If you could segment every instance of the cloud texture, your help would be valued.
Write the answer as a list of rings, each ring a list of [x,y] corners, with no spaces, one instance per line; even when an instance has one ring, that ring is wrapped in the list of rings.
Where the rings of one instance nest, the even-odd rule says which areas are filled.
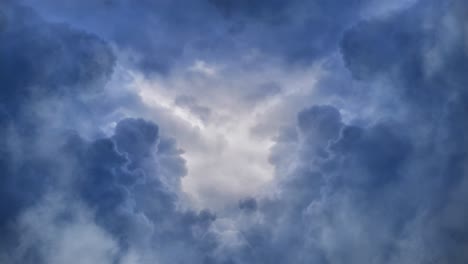
[[[272,263],[467,263],[468,238],[467,208],[468,200],[466,117],[468,113],[467,75],[468,63],[468,5],[461,1],[323,1],[319,0],[263,1],[198,0],[194,1],[62,1],[0,1],[0,233],[0,263],[53,263],[88,264],[183,263],[227,264]],[[270,171],[259,161],[267,151],[272,172],[253,188],[254,182]],[[199,188],[196,192],[187,191],[187,180]],[[218,172],[231,171],[227,180]],[[186,154],[178,142],[189,148]],[[197,168],[196,178],[189,169]]]

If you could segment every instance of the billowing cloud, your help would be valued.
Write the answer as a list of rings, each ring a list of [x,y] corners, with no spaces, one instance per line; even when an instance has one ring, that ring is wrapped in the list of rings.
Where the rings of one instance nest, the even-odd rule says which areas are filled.
[[[342,43],[342,50],[347,66],[355,78],[372,83],[368,89],[382,89],[392,98],[370,97],[375,101],[401,108],[400,112],[383,111],[371,122],[344,121],[339,110],[331,106],[314,106],[299,113],[296,128],[279,139],[273,151],[272,159],[278,173],[277,193],[260,201],[257,212],[239,234],[245,243],[232,255],[241,263],[268,263],[272,262],[315,263],[463,263],[466,259],[463,249],[466,245],[466,222],[462,213],[466,204],[466,142],[462,136],[465,127],[463,119],[466,109],[465,75],[461,73],[466,60],[465,37],[465,19],[458,10],[467,6],[459,2],[441,3],[422,2],[403,12],[357,24],[346,33]]]
[[[55,170],[47,157],[43,157],[36,141],[40,136],[44,120],[40,119],[40,114],[29,108],[33,102],[88,92],[89,89],[111,74],[114,62],[114,58],[108,46],[101,40],[93,35],[73,30],[64,25],[44,23],[31,9],[8,4],[8,2],[2,2],[2,15],[4,22],[0,35],[2,39],[0,46],[0,82],[2,86],[0,100],[2,105],[0,109],[0,123],[2,128],[0,132],[2,182],[1,201],[2,213],[0,222],[5,223],[24,205],[35,201],[42,189],[47,188],[46,184],[51,172]]]
[[[158,263],[466,263],[468,186],[466,169],[468,144],[466,139],[468,40],[467,5],[462,1],[324,1],[320,0],[266,1],[197,0],[193,1],[10,1],[0,2],[0,223],[0,263],[107,263],[111,264]]]
[[[144,263],[173,260],[178,258],[183,261],[208,258],[213,238],[208,229],[215,216],[208,211],[197,212],[181,208],[177,198],[180,187],[180,178],[186,174],[185,162],[180,156],[181,152],[172,138],[160,136],[158,126],[145,120],[128,118],[117,122],[112,136],[87,139],[68,129],[73,128],[73,123],[56,131],[45,124],[50,116],[35,112],[39,102],[53,104],[58,100],[76,100],[75,104],[88,105],[93,104],[95,100],[86,100],[85,93],[102,94],[101,87],[109,78],[114,66],[114,56],[108,45],[97,37],[71,28],[67,25],[46,23],[31,9],[4,2],[2,11],[7,22],[2,32],[0,81],[5,88],[1,90],[2,99],[1,180],[0,225],[3,235],[1,240],[0,257],[4,263],[122,263],[133,260]],[[178,250],[187,253],[179,255]]]

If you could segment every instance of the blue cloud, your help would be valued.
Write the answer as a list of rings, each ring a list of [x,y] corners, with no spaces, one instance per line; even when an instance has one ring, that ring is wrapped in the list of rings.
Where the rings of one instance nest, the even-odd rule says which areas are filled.
[[[422,2],[407,10],[385,17],[359,23],[345,33],[341,46],[346,65],[356,79],[371,84],[366,89],[386,89],[385,94],[393,98],[370,98],[383,104],[391,100],[406,114],[381,113],[380,117],[371,122],[353,124],[353,120],[345,122],[338,110],[331,106],[314,106],[299,113],[296,127],[297,135],[280,138],[276,150],[282,151],[281,145],[290,145],[293,152],[272,152],[278,172],[289,172],[289,175],[279,175],[278,186],[280,193],[277,197],[259,201],[259,212],[268,223],[247,226],[243,233],[249,244],[234,255],[242,263],[284,262],[305,263],[360,263],[365,262],[388,263],[420,263],[433,262],[462,263],[467,259],[462,249],[466,244],[466,222],[462,211],[466,204],[466,141],[462,135],[465,129],[466,103],[465,74],[461,73],[466,61],[466,46],[462,31],[465,19],[452,8],[466,5],[455,1],[450,4],[431,2]],[[440,18],[449,16],[452,22],[441,26]],[[453,39],[443,39],[449,31],[456,32]],[[295,157],[295,165],[291,168],[290,157]]]
[[[118,122],[113,136],[89,140],[65,128],[53,133],[42,123],[46,121],[31,105],[36,102],[55,98],[63,101],[89,93],[98,93],[113,71],[114,56],[107,44],[97,37],[62,24],[52,24],[44,21],[31,9],[4,2],[2,12],[7,22],[0,35],[2,39],[0,46],[0,81],[3,87],[0,93],[2,103],[0,151],[0,229],[4,234],[0,240],[0,260],[9,263],[45,263],[50,257],[39,245],[22,240],[26,235],[19,225],[24,214],[36,207],[48,203],[43,201],[52,194],[59,193],[71,204],[82,201],[94,214],[96,224],[111,235],[118,242],[119,248],[114,261],[120,261],[129,250],[145,239],[153,247],[163,248],[159,258],[162,262],[177,259],[184,261],[208,258],[215,239],[207,232],[211,222],[215,220],[215,215],[207,211],[178,210],[176,188],[180,188],[180,178],[186,174],[185,163],[172,139],[160,136],[158,126],[142,119],[125,119]],[[75,223],[79,212],[64,210],[58,214],[58,222]],[[150,166],[144,163],[151,160],[165,163],[158,166]],[[188,253],[180,255],[172,251],[173,247]],[[163,182],[162,175],[170,180],[171,186]],[[66,223],[57,227],[66,229]],[[80,105],[93,103],[84,101]]]
[[[217,61],[221,58],[232,60],[248,55],[249,50],[258,50],[266,56],[274,56],[287,63],[307,65],[333,51],[336,47],[342,33],[348,25],[359,18],[359,14],[370,0],[336,1],[311,0],[277,1],[241,1],[219,0],[173,1],[141,1],[137,2],[124,0],[110,1],[61,1],[51,0],[39,3],[31,0],[26,2],[36,7],[44,13],[63,21],[72,23],[103,36],[123,50],[136,54],[131,60],[141,69],[148,73],[168,73],[179,63],[186,63],[199,58]]]
[[[53,236],[44,235],[45,246],[30,239],[23,222],[30,213],[50,216],[51,221],[44,224],[66,230],[75,225],[82,225],[101,241],[111,240],[107,263],[125,263],[132,258],[143,263],[466,263],[468,238],[466,205],[468,201],[466,118],[468,114],[466,21],[464,1],[421,1],[405,9],[355,23],[370,1],[242,1],[218,0],[185,2],[177,1],[50,1],[37,6],[31,1],[25,1],[41,11],[44,16],[67,23],[51,23],[37,15],[35,9],[4,0],[0,5],[0,229],[0,263],[47,263],[50,258]],[[109,100],[104,88],[114,72],[119,56],[126,52],[136,53],[136,71],[168,73],[178,63],[204,55],[228,63],[253,47],[281,60],[285,66],[306,64],[340,51],[347,74],[338,66],[336,82],[320,82],[317,89],[355,106],[372,112],[373,118],[361,120],[329,102],[303,109],[276,140],[270,159],[276,173],[267,195],[254,195],[236,202],[220,216],[208,210],[191,208],[185,201],[181,180],[189,173],[176,139],[163,134],[164,127],[146,119],[130,117],[116,119],[115,126],[104,132],[97,128],[95,138],[81,135],[72,117],[64,127],[49,126],[52,117],[41,115],[37,103],[51,104],[54,100],[113,113],[122,103]],[[191,96],[178,96],[173,104],[207,118],[217,110],[202,106]],[[268,82],[245,99],[255,102],[288,89]],[[64,209],[50,208],[50,196],[60,196],[59,203],[74,205]],[[356,93],[334,86],[347,85],[341,78],[359,87]],[[399,111],[380,112],[377,106],[390,105]],[[366,88],[372,96],[360,97]],[[99,99],[86,100],[90,93]]]
[[[45,186],[48,180],[48,176],[54,169],[49,158],[37,157],[33,144],[39,134],[38,127],[41,121],[36,114],[27,107],[29,103],[40,98],[59,97],[65,94],[74,94],[83,92],[94,83],[109,76],[113,68],[114,58],[108,46],[100,39],[92,35],[72,30],[64,25],[44,23],[31,9],[8,4],[6,1],[2,6],[2,16],[6,22],[0,33],[2,40],[0,47],[0,82],[2,86],[0,97],[0,122],[2,129],[0,133],[2,176],[4,181],[2,194],[2,207],[6,207],[13,211],[20,209],[22,204],[27,204],[36,200],[38,195]],[[1,213],[2,224],[13,216],[9,213]],[[27,153],[15,162],[14,153]],[[18,144],[13,143],[13,137],[17,137]]]

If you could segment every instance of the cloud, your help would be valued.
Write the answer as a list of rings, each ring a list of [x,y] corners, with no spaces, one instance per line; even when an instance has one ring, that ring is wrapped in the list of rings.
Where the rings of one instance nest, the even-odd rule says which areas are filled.
[[[62,197],[56,196],[49,196],[40,204],[23,212],[18,221],[17,229],[21,230],[18,247],[15,248],[9,253],[10,259],[3,259],[4,263],[71,263],[75,264],[96,263],[113,263],[118,256],[118,246],[116,242],[112,237],[93,222],[92,214],[84,207],[78,203],[68,200],[62,200]]]
[[[47,22],[32,9],[7,0],[0,3],[0,86],[0,126],[0,261],[7,263],[321,263],[465,263],[467,242],[466,207],[467,203],[466,154],[467,79],[466,4],[461,1],[422,1],[353,23],[369,12],[369,1],[255,1],[141,1],[49,1],[38,6],[34,1],[23,1],[37,7],[47,19],[69,23]],[[186,196],[196,193],[201,204],[216,207],[217,213],[192,207]],[[191,180],[196,192],[184,193]]]
[[[201,250],[214,242],[214,238],[210,238],[209,229],[210,224],[216,217],[206,210],[199,213],[189,210],[178,210],[178,196],[180,190],[171,188],[180,188],[180,177],[185,175],[185,163],[181,162],[178,152],[174,153],[170,145],[167,141],[159,148],[158,130],[156,125],[140,119],[124,119],[117,124],[114,136],[110,139],[100,139],[90,143],[74,138],[67,144],[67,149],[71,149],[71,159],[76,159],[75,163],[80,165],[76,170],[75,182],[76,186],[72,188],[90,208],[96,212],[96,222],[120,241],[121,250],[136,250],[143,257],[150,257],[161,261],[171,259],[179,259],[183,261],[189,259],[202,259],[211,253]],[[167,186],[160,174],[160,167],[148,166],[145,161],[157,161],[160,155],[164,157],[161,161],[165,163],[163,168],[167,174],[168,163],[172,168],[172,174],[165,175],[166,179],[179,184],[172,186]],[[188,253],[179,255],[174,247]]]
[[[455,11],[462,2],[439,3],[424,2],[392,15],[359,23],[347,31],[342,42],[342,52],[348,68],[359,81],[371,83],[366,89],[386,89],[391,98],[372,96],[371,100],[381,104],[392,102],[403,110],[403,114],[394,115],[390,112],[377,112],[375,119],[362,122],[344,120],[340,110],[328,105],[311,107],[299,113],[296,125],[281,137],[273,149],[272,158],[278,174],[273,195],[259,198],[257,214],[251,216],[250,222],[241,222],[239,233],[244,245],[238,247],[230,257],[241,263],[293,262],[298,263],[361,263],[365,262],[388,263],[463,263],[467,260],[462,248],[466,245],[466,220],[462,212],[466,202],[466,140],[461,136],[466,127],[463,119],[466,109],[465,75],[460,72],[466,60],[464,18]],[[438,66],[434,67],[433,55],[438,59]],[[448,34],[454,38],[439,38]]]
[[[155,72],[167,74],[177,67],[190,64],[195,60],[245,60],[246,62],[267,59],[272,56],[288,64],[308,65],[334,50],[342,32],[346,29],[346,25],[360,18],[361,12],[370,1],[366,0],[355,0],[344,3],[340,1],[307,0],[281,1],[264,1],[198,0],[187,3],[183,1],[144,1],[136,2],[124,0],[110,1],[58,1],[54,0],[44,1],[27,0],[25,2],[33,6],[46,15],[58,20],[70,23],[105,37],[125,53],[129,62],[150,75]],[[128,18],[123,22],[122,17]]]
[[[71,102],[66,110],[80,112],[76,105],[94,108],[94,98],[108,91],[103,88],[113,72],[115,57],[107,44],[96,36],[74,29],[67,25],[46,22],[31,9],[8,2],[2,2],[2,13],[6,16],[7,25],[1,33],[3,41],[0,45],[0,81],[5,89],[1,89],[2,111],[1,150],[0,157],[1,182],[0,193],[0,229],[4,235],[0,240],[0,259],[6,263],[118,263],[137,259],[141,263],[194,260],[201,262],[211,254],[210,249],[216,245],[215,238],[209,231],[210,225],[215,219],[215,215],[207,210],[198,212],[183,208],[178,198],[180,191],[180,178],[186,174],[185,162],[174,140],[166,136],[160,136],[158,126],[142,119],[129,118],[118,121],[111,135],[103,135],[90,139],[82,137],[74,128],[80,128],[81,124],[75,124],[77,119],[70,117],[63,128],[53,118],[61,117],[59,113],[49,115],[38,112],[36,107],[43,105],[55,106],[57,102]]]
[[[2,126],[0,144],[2,148],[0,159],[2,179],[1,206],[3,210],[0,219],[2,227],[15,216],[22,207],[35,202],[44,189],[48,188],[47,183],[55,169],[50,158],[41,156],[41,150],[37,149],[37,141],[41,133],[40,129],[43,125],[40,115],[28,106],[34,102],[62,96],[88,92],[89,88],[107,77],[112,72],[114,58],[108,46],[101,39],[89,34],[72,30],[68,27],[63,25],[46,23],[35,14],[31,9],[17,6],[8,2],[2,3],[2,15],[6,22],[0,33],[2,40],[0,47],[0,82],[3,87],[0,96],[1,105],[0,112],[0,122]]]
[[[6,24],[0,32],[3,40],[0,49],[2,58],[1,69],[1,81],[5,86],[3,93],[3,102],[8,103],[7,98],[11,100],[16,99],[16,93],[21,93],[25,96],[32,95],[38,95],[59,94],[92,87],[93,82],[107,79],[112,72],[115,58],[106,43],[94,35],[70,29],[68,26],[59,24],[47,24],[38,17],[33,10],[25,7],[11,7],[7,5],[1,10]]]
[[[175,98],[175,103],[176,105],[187,109],[195,115],[199,117],[199,119],[205,122],[209,122],[212,113],[210,109],[210,108],[203,106],[198,104],[196,98],[195,98],[191,96],[182,95]]]

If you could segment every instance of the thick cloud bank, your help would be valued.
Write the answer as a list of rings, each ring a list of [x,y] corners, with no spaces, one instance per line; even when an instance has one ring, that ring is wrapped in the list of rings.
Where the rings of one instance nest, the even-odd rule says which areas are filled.
[[[106,37],[127,53],[131,61],[139,65],[142,70],[148,73],[158,72],[168,73],[175,65],[189,63],[193,57],[214,61],[238,59],[242,57],[268,57],[272,55],[286,62],[293,63],[307,64],[336,48],[341,33],[349,23],[359,17],[364,7],[371,0],[352,0],[344,2],[337,0],[294,0],[290,1],[264,0],[249,1],[241,0],[200,0],[188,1],[178,0],[136,1],[123,0],[95,1],[25,0],[30,4],[57,20],[73,23]]]
[[[48,118],[34,108],[38,101],[49,104],[85,93],[95,93],[113,71],[114,57],[108,45],[96,36],[73,29],[66,25],[45,23],[32,9],[2,2],[2,17],[5,21],[1,32],[0,59],[1,104],[1,140],[0,171],[1,176],[0,209],[0,228],[3,234],[0,240],[0,262],[5,263],[134,263],[149,263],[156,260],[167,262],[176,260],[185,262],[193,260],[200,262],[209,254],[212,242],[207,230],[215,216],[207,211],[197,212],[189,210],[178,209],[176,192],[180,187],[180,178],[186,174],[184,161],[180,156],[181,152],[176,146],[174,140],[160,136],[158,126],[145,120],[128,118],[117,123],[113,136],[88,140],[67,129],[53,131],[47,126]],[[85,106],[90,102],[82,101]]]
[[[467,161],[468,142],[466,138],[468,109],[468,5],[461,1],[403,1],[400,7],[384,13],[387,1],[258,1],[200,0],[187,2],[175,1],[13,1],[0,1],[0,232],[0,262],[6,264],[49,263],[53,264],[218,263],[230,264],[271,263],[412,263],[468,263],[468,186]],[[254,49],[264,54],[248,63],[268,64],[274,61],[286,69],[315,65],[327,73],[320,77],[315,88],[323,103],[309,106],[297,113],[295,120],[286,120],[270,151],[269,161],[275,169],[273,180],[262,191],[232,202],[224,210],[194,209],[183,191],[181,180],[189,175],[183,150],[177,145],[177,139],[166,133],[164,126],[152,120],[153,114],[138,91],[125,90],[125,75],[136,71],[145,77],[158,72],[162,78],[174,78],[179,66],[198,56],[220,61],[233,69],[246,65],[235,60],[239,55],[251,55]],[[186,111],[196,113],[205,124],[224,110],[206,107],[190,95],[178,95],[174,102],[178,115],[191,120]],[[289,100],[279,96],[290,88],[270,84],[235,106],[263,103],[266,97]],[[200,63],[197,69],[207,75],[216,75],[215,71]],[[115,99],[124,90],[127,98]],[[160,117],[162,123],[172,124]]]

